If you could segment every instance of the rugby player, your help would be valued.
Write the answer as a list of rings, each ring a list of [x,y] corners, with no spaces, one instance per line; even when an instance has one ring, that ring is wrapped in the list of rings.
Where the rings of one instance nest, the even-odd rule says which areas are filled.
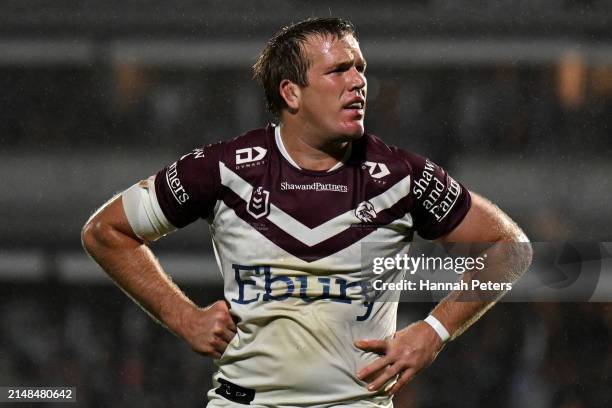
[[[87,251],[125,292],[171,331],[186,341],[194,351],[214,358],[218,368],[213,378],[215,388],[209,391],[209,407],[250,406],[265,407],[390,407],[395,393],[437,357],[445,342],[458,336],[494,303],[490,301],[457,302],[452,294],[439,303],[426,318],[396,332],[397,303],[367,301],[360,292],[361,244],[368,242],[409,245],[415,232],[425,239],[446,242],[526,242],[522,229],[492,203],[468,190],[430,160],[389,145],[363,129],[367,94],[366,63],[351,23],[339,18],[308,19],[278,31],[265,47],[254,66],[254,76],[263,86],[269,110],[277,116],[278,124],[270,124],[230,140],[195,149],[146,180],[140,181],[101,207],[84,226],[81,238]],[[224,299],[200,308],[173,284],[146,244],[202,218],[210,224],[216,258],[224,280]],[[527,267],[531,254],[527,249],[503,256],[511,280]]]

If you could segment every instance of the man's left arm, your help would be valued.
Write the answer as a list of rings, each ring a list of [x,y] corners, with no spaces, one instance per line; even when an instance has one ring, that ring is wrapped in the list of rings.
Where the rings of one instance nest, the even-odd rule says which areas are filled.
[[[379,390],[392,379],[399,375],[396,383],[387,391],[393,395],[421,370],[431,364],[446,342],[457,337],[468,328],[502,297],[505,291],[501,290],[484,300],[477,300],[479,295],[454,290],[434,308],[426,321],[422,320],[414,323],[396,333],[393,338],[382,340],[358,340],[355,345],[361,349],[381,354],[380,358],[358,372],[358,378],[368,381],[368,389],[372,391]],[[455,229],[437,241],[445,243],[493,243],[487,249],[487,263],[494,266],[495,280],[499,282],[513,283],[525,272],[531,263],[532,251],[525,234],[503,211],[486,199],[472,192],[472,205],[462,221]],[[473,275],[466,272],[463,279],[469,281]],[[460,296],[465,296],[468,300],[458,300]]]

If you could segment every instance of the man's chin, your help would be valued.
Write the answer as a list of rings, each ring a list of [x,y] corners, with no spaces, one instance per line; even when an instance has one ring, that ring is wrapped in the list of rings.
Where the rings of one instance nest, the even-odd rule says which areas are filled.
[[[350,123],[345,122],[338,125],[333,128],[329,128],[331,131],[331,137],[330,141],[343,143],[348,142],[359,139],[363,136],[365,132],[364,127],[362,122],[360,123],[356,122]]]
[[[364,135],[365,131],[363,121],[355,121],[350,123],[345,123],[340,133],[346,141],[354,140],[358,139]]]

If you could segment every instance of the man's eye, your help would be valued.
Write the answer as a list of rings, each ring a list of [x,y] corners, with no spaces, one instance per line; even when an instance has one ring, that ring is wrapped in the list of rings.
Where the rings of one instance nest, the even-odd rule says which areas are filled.
[[[338,66],[340,67],[336,67],[332,72],[344,72],[348,70],[349,69],[345,66]]]

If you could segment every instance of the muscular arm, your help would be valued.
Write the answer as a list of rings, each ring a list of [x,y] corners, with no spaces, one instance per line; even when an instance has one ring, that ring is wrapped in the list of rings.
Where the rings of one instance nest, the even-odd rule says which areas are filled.
[[[198,307],[172,282],[146,244],[135,235],[128,221],[122,205],[121,195],[115,197],[103,206],[87,221],[82,231],[82,242],[85,249],[116,283],[125,292],[154,318],[163,324],[171,331],[186,340],[195,351],[218,358],[233,336],[235,328],[226,304],[222,300],[204,309]]]
[[[507,215],[489,201],[479,195],[472,193],[472,206],[461,223],[451,232],[438,241],[446,243],[493,243],[486,251],[488,264],[493,265],[487,274],[499,282],[514,282],[523,274],[531,262],[532,250],[524,233]],[[444,345],[440,337],[428,323],[419,321],[397,332],[393,338],[382,340],[363,340],[356,342],[356,346],[362,349],[379,353],[381,357],[358,372],[358,377],[369,381],[368,390],[379,390],[397,375],[397,382],[387,390],[392,394],[397,392],[421,370],[431,364]],[[501,291],[483,301],[471,300],[476,299],[475,294],[453,291],[433,309],[431,314],[438,319],[453,339],[457,337],[484,314],[505,293]],[[467,295],[471,301],[458,300],[458,297]],[[471,280],[471,273],[466,273],[463,280]]]
[[[513,283],[525,272],[531,263],[532,249],[525,234],[503,211],[486,199],[472,192],[472,207],[460,225],[454,230],[440,240],[441,242],[464,243],[481,243],[486,242],[494,244],[486,249],[488,269],[486,273],[493,280],[500,282]],[[465,301],[457,299],[467,294],[459,292],[452,292],[435,307],[431,314],[438,319],[448,331],[452,339],[456,338],[483,315],[506,292],[500,291],[485,301]],[[471,276],[468,272],[463,280],[470,280]],[[475,295],[468,294],[470,299],[476,299]]]

